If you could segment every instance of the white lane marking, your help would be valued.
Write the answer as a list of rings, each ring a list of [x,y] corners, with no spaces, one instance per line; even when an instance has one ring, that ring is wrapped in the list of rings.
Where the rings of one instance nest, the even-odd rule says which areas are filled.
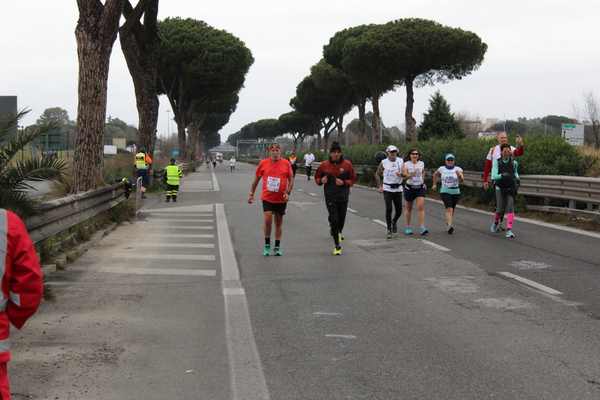
[[[341,313],[329,312],[314,312],[313,315],[318,316],[342,316],[342,314]]]
[[[553,295],[562,295],[563,293],[559,291],[531,280],[525,278],[518,275],[513,274],[509,272],[499,272],[498,274],[510,279],[516,280],[518,282],[548,294]]]
[[[211,172],[212,178],[213,187],[213,191],[220,191],[220,187],[215,173],[213,169]]]
[[[145,238],[214,238],[214,234],[180,234],[166,233],[158,234],[150,233],[148,234],[143,234],[144,239]]]
[[[309,195],[313,197],[317,197],[318,195],[315,193],[310,192],[309,194],[308,192]]]
[[[511,266],[517,269],[522,270],[538,270],[551,268],[551,265],[542,262],[538,262],[526,260],[517,260],[519,261],[514,261],[510,263]]]
[[[421,242],[436,249],[446,252],[450,252],[452,250],[448,248],[435,243],[428,240],[423,239],[419,239]]]
[[[165,275],[188,276],[197,276],[216,277],[216,270],[185,269],[169,268],[133,268],[124,266],[122,267],[102,267],[99,271],[107,273],[141,275]]]
[[[355,214],[359,212],[358,211],[354,209],[350,208],[347,208],[348,211]]]
[[[165,219],[153,218],[151,217],[145,220],[140,220],[136,222],[143,224],[160,224],[169,225],[175,223],[214,223],[214,219],[179,219],[171,218]]]
[[[298,192],[304,192],[304,189],[297,189]]]
[[[245,296],[245,290],[242,288],[223,288],[223,295],[226,296],[237,296],[235,295]]]
[[[177,206],[173,205],[173,206],[167,208],[147,209],[140,210],[145,213],[187,213],[185,214],[192,213],[212,213],[213,209],[213,205],[206,205],[184,206]]]
[[[333,338],[346,339],[353,340],[357,338],[355,335],[349,335],[331,334],[326,334],[325,337],[329,338]]]
[[[377,224],[378,224],[387,228],[387,224],[384,222],[378,219],[373,219],[372,221]]]
[[[600,239],[600,234],[598,233],[586,231],[580,229],[559,225],[552,224],[544,222],[522,217],[515,217],[515,220],[543,227],[557,230],[590,237]],[[467,207],[461,205],[457,205],[457,208],[484,215],[492,217],[494,214],[490,212],[473,208]],[[440,204],[443,204],[443,202],[436,199],[426,198],[427,201],[429,201]]]
[[[215,228],[212,226],[188,226],[172,225],[156,224],[148,223],[144,223],[146,231],[157,230],[208,230],[212,230]]]
[[[168,261],[172,260],[185,261],[213,261],[216,259],[214,255],[185,254],[165,254],[147,253],[133,254],[129,252],[113,252],[111,255],[112,258],[127,260],[164,260]]]
[[[532,304],[521,300],[507,297],[508,298],[483,298],[475,299],[474,302],[482,305],[486,307],[498,309],[503,310],[508,310],[529,309],[534,307]]]
[[[240,281],[240,276],[223,204],[216,204],[217,227],[221,265],[221,274],[225,308],[226,336],[229,364],[232,396],[232,400],[269,400],[270,398],[257,346],[253,333],[246,296]]]
[[[121,247],[121,249],[126,250],[130,250],[140,248],[177,248],[181,249],[184,248],[207,249],[214,249],[215,245],[210,243],[175,243],[155,242],[151,242],[147,242],[139,243],[134,243],[130,245],[125,245],[128,247]]]

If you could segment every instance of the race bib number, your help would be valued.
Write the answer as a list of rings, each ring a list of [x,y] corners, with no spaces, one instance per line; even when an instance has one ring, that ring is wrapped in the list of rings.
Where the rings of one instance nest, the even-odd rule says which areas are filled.
[[[456,176],[452,175],[448,175],[443,177],[443,185],[449,188],[455,188],[459,186],[458,178]]]
[[[279,192],[280,190],[281,182],[281,178],[273,177],[268,176],[267,181],[267,190],[270,192]]]

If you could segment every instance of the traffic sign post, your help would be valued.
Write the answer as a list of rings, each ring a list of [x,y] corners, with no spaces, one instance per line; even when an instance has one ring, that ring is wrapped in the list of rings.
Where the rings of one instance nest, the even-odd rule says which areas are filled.
[[[562,124],[562,137],[570,144],[576,146],[580,146],[584,145],[584,124]]]

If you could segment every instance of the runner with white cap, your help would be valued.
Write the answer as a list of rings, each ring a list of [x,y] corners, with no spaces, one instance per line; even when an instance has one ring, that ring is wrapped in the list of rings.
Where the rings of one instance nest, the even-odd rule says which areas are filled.
[[[381,161],[375,174],[375,178],[379,192],[383,194],[386,210],[387,238],[391,239],[393,234],[397,234],[397,222],[400,218],[402,213],[402,195],[403,191],[402,184],[402,170],[404,162],[402,158],[398,156],[399,149],[395,145],[391,145],[386,148],[387,158]],[[396,210],[392,219],[392,212],[394,208]]]
[[[455,229],[454,227],[453,220],[456,206],[460,198],[460,185],[464,180],[463,169],[455,165],[455,156],[449,152],[445,157],[445,165],[437,169],[433,176],[433,189],[437,191],[437,185],[438,181],[441,181],[440,196],[444,204],[447,227],[448,234],[453,234]]]

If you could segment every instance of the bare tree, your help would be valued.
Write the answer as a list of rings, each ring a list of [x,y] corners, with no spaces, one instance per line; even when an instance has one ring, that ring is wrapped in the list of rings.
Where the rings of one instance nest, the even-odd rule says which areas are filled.
[[[591,125],[594,143],[595,148],[600,148],[600,103],[598,99],[594,93],[590,91],[584,94],[584,106],[585,116],[589,121]]]
[[[73,192],[79,192],[96,188],[102,181],[103,147],[104,124],[106,115],[107,89],[110,55],[118,33],[119,23],[123,8],[123,0],[107,0],[103,2],[99,0],[77,0],[79,12],[79,18],[75,32],[79,63],[78,107],[76,142],[73,167]]]

